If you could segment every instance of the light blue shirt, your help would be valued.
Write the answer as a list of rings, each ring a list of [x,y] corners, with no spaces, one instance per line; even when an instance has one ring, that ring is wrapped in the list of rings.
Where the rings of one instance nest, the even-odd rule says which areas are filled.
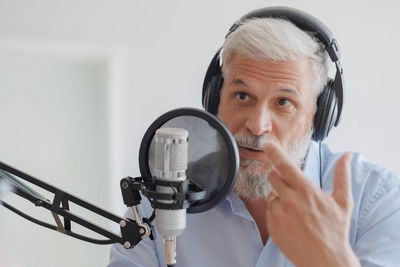
[[[198,267],[267,266],[293,266],[270,238],[264,246],[257,225],[242,201],[232,192],[228,197],[221,201],[214,209],[198,214],[191,214],[187,216],[187,226],[184,233],[177,240],[177,267]],[[382,167],[368,163],[360,154],[353,154],[352,169],[352,188],[354,200],[354,208],[351,219],[350,242],[352,248],[363,266],[400,266],[400,179],[396,174]],[[140,266],[144,267],[159,266],[166,267],[164,248],[161,235],[157,232],[157,238],[154,242],[147,237],[132,249],[124,249],[122,245],[117,244],[112,246],[109,267],[127,267]],[[331,193],[333,187],[334,167],[341,154],[333,154],[327,146],[322,145],[322,186],[324,191]],[[309,179],[319,185],[320,167],[318,144],[312,141],[308,154],[304,172]],[[143,216],[148,217],[153,213],[148,201],[142,201],[141,208]]]

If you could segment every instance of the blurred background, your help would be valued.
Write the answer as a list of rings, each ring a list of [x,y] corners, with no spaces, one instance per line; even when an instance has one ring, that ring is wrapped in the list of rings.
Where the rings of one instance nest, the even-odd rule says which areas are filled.
[[[341,47],[346,84],[344,113],[340,127],[333,130],[326,141],[334,151],[350,150],[362,153],[368,159],[400,172],[400,141],[396,139],[400,134],[398,103],[399,94],[398,73],[400,31],[399,2],[393,0],[371,1],[356,1],[338,0],[333,2],[305,0],[262,1],[258,0],[237,1],[131,0],[34,0],[0,0],[0,160],[107,210],[123,216],[125,210],[119,189],[119,180],[124,177],[140,175],[137,161],[140,142],[148,126],[161,114],[178,107],[201,107],[201,88],[205,72],[213,55],[222,44],[226,33],[233,22],[250,10],[264,6],[283,5],[296,7],[312,14],[327,24],[338,40]],[[0,206],[0,266],[40,266],[106,266],[110,247],[85,243],[34,225]],[[33,213],[39,210],[30,203],[19,203]],[[118,230],[117,226],[102,222],[102,226]]]

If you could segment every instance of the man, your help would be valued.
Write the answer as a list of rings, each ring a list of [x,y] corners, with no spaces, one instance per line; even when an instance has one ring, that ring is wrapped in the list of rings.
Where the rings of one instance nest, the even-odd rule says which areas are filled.
[[[368,163],[358,154],[333,154],[325,144],[319,153],[317,143],[311,140],[314,133],[317,100],[328,81],[328,56],[324,48],[312,33],[303,31],[287,20],[278,18],[252,18],[242,22],[226,39],[222,52],[222,69],[223,83],[220,97],[217,104],[217,115],[229,128],[238,144],[240,157],[240,172],[233,192],[215,208],[206,212],[188,216],[186,231],[177,240],[177,266],[361,266],[393,266],[400,262],[400,205],[400,181],[396,175],[380,167]],[[147,239],[131,250],[126,250],[120,245],[113,245],[110,266],[165,266],[164,248],[160,237],[154,241]],[[145,216],[149,216],[152,208],[145,202],[142,207]]]

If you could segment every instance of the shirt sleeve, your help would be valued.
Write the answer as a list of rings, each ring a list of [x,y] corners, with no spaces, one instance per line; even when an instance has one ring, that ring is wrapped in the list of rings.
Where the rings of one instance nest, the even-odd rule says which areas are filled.
[[[398,266],[400,261],[400,184],[399,177],[392,173],[383,173],[373,172],[369,174],[369,182],[366,183],[363,197],[362,206],[360,210],[356,241],[353,247],[354,251],[360,260],[361,266]]]

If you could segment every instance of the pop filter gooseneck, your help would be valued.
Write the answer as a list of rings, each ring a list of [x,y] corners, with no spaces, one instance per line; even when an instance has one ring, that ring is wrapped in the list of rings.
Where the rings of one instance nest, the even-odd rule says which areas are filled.
[[[197,213],[207,211],[215,206],[230,193],[236,180],[239,167],[239,156],[236,142],[227,127],[217,118],[213,115],[203,110],[191,108],[181,108],[167,112],[154,121],[147,130],[142,140],[139,153],[139,165],[141,174],[145,182],[151,183],[154,179],[155,135],[156,130],[160,128],[181,128],[189,131],[188,162],[187,177],[206,191],[205,197],[203,199],[191,202],[187,210],[188,213]]]

